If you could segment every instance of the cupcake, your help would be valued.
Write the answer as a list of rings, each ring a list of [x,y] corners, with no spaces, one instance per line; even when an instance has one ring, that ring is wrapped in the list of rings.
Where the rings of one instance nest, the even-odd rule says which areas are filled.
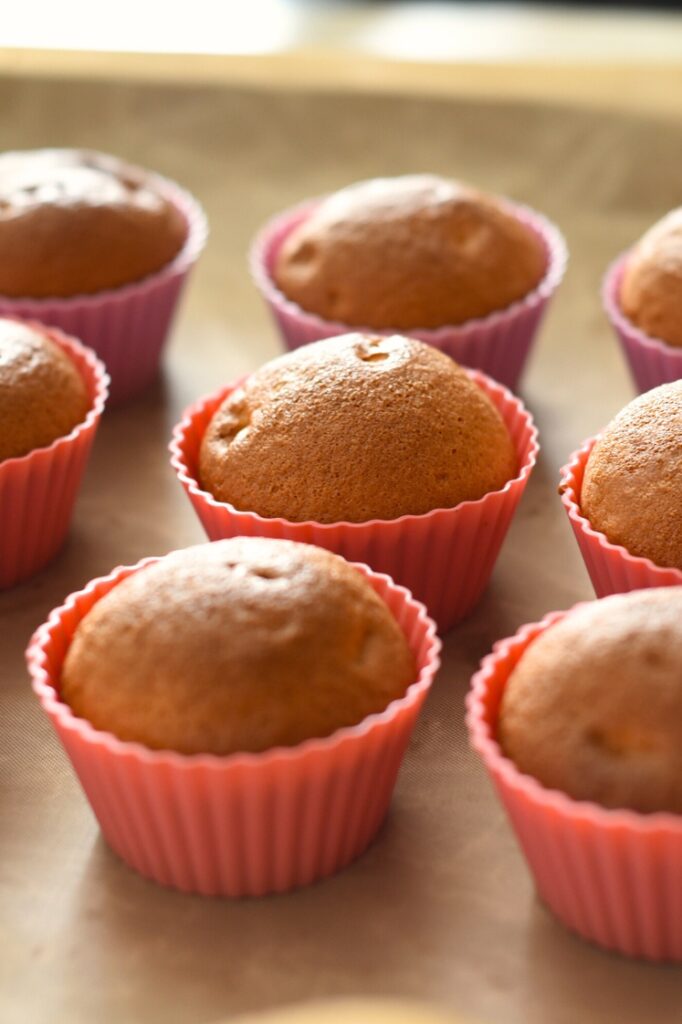
[[[255,280],[270,305],[289,348],[356,328],[366,332],[389,334],[402,331],[435,346],[463,363],[485,370],[512,388],[516,384],[546,302],[562,277],[566,256],[564,242],[554,228],[537,215],[468,186],[431,175],[412,175],[362,182],[282,215],[266,227],[251,252]]]
[[[443,629],[448,627],[472,607],[484,587],[535,456],[535,434],[529,418],[517,400],[485,378],[465,371],[432,347],[405,337],[354,334],[322,340],[268,363],[242,383],[224,389],[189,412],[174,434],[173,463],[211,539],[240,534],[279,536],[317,544],[388,573],[425,602]]]
[[[590,940],[625,954],[682,961],[682,938],[676,917],[682,895],[678,868],[682,854],[682,681],[679,668],[682,657],[682,588],[663,588],[618,595],[559,613],[499,644],[475,677],[469,701],[469,723],[475,747],[481,752],[515,827],[543,900],[565,924]]]
[[[442,1010],[409,1001],[359,998],[355,999],[336,999],[291,1006],[238,1019],[234,1024],[294,1024],[456,1024],[460,1019]]]
[[[37,633],[27,654],[34,685],[65,746],[109,844],[131,867],[163,884],[206,894],[248,895],[288,889],[334,872],[361,854],[374,837],[386,813],[402,755],[438,663],[438,641],[422,607],[389,580],[315,547],[261,538],[236,538],[176,552],[114,573],[72,596]]]
[[[651,227],[635,245],[609,268],[604,283],[604,301],[606,310],[622,346],[639,392],[682,377],[682,207],[672,211]]]
[[[78,335],[101,355],[112,375],[112,393],[115,401],[130,397],[149,383],[157,371],[160,353],[182,284],[203,246],[206,230],[202,212],[194,200],[170,182],[112,157],[86,150],[48,149],[0,154],[0,313],[40,319]]]
[[[587,443],[563,470],[560,491],[598,596],[638,588],[682,583],[682,537],[679,527],[682,508],[682,385],[682,381],[662,385],[632,401],[615,418],[598,438]]]
[[[51,560],[64,542],[74,501],[107,394],[107,378],[102,366],[89,351],[73,339],[38,324],[0,318],[0,530],[0,587],[6,588],[29,577]]]

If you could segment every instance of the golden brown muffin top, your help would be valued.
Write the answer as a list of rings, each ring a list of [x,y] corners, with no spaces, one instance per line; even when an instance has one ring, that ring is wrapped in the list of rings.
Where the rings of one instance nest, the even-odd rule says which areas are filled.
[[[682,567],[682,380],[655,388],[630,402],[607,427],[594,447],[587,461],[581,492],[581,510],[595,529],[605,534],[612,543],[622,545],[633,555],[646,557],[662,566]]]
[[[644,332],[673,346],[682,346],[682,207],[672,211],[654,225],[635,246],[626,263],[620,290],[621,305],[626,315]]]
[[[314,342],[266,364],[223,402],[206,430],[200,453],[200,477],[203,487],[220,500],[264,516],[325,523],[395,518],[453,506],[500,488],[516,474],[517,458],[507,429],[494,404],[456,363],[430,346],[404,337],[375,337],[353,334]]]
[[[233,538],[176,552],[128,577],[94,605],[77,629],[63,665],[61,693],[76,715],[124,740],[183,753],[228,754],[294,745],[313,737],[324,737],[384,709],[415,680],[415,663],[402,632],[387,607],[363,576],[339,556],[311,546],[260,538]]]
[[[55,439],[69,434],[76,425],[83,421],[91,404],[83,377],[70,357],[54,342],[44,334],[16,321],[0,318],[0,460],[26,455],[34,449],[50,445]]]
[[[404,330],[454,325],[505,308],[534,289],[545,272],[547,257],[541,240],[497,199],[457,182],[427,174],[363,181],[329,196],[286,238],[278,255],[274,275],[278,287],[302,308],[324,318],[357,327]]]
[[[176,256],[188,234],[185,219],[178,209],[161,194],[154,178],[140,169],[103,154],[82,150],[49,149],[9,152],[0,155],[0,295],[31,298],[62,297],[93,293],[139,280],[160,269]]]
[[[546,787],[559,790],[578,800],[591,800],[608,808],[629,808],[641,812],[682,811],[682,588],[674,587],[632,592],[593,602],[576,610],[538,636],[526,650],[507,682],[500,710],[498,734],[502,748],[521,771],[535,777]]]
[[[358,999],[334,999],[286,1007],[234,1020],[232,1024],[463,1024],[462,1020],[440,1009],[410,1001],[387,999]]]

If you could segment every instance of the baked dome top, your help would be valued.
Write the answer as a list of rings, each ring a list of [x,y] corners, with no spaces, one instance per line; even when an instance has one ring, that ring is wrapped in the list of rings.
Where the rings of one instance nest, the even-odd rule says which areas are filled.
[[[350,334],[307,345],[264,365],[226,398],[208,426],[200,449],[199,471],[202,485],[219,500],[266,517],[283,517],[291,521],[356,522],[418,514],[472,500],[501,487],[516,474],[517,458],[507,428],[491,400],[455,362],[433,348],[413,339]]]
[[[277,256],[273,275],[280,290],[304,309],[332,321],[370,329],[404,331],[458,324],[505,308],[534,289],[546,271],[547,257],[542,241],[504,201],[463,184],[431,175],[409,175],[359,182],[324,199],[285,239]]]
[[[498,728],[501,746],[520,770],[538,779],[542,784],[577,799],[593,801],[609,808],[629,808],[641,812],[682,811],[682,586],[631,592],[586,604],[540,634],[526,650],[510,676],[502,698]]]
[[[626,263],[621,284],[620,295],[621,304],[625,313],[638,327],[649,335],[675,346],[682,346],[682,207],[672,211],[651,227],[634,247]]]
[[[682,568],[682,394],[682,381],[675,381],[644,393],[624,407],[602,433],[587,460],[580,498],[581,509],[595,529],[605,534],[611,542],[625,547],[631,554],[648,558],[660,565]]]
[[[93,293],[137,281],[162,268],[176,256],[187,236],[187,225],[181,213],[161,192],[158,178],[113,157],[94,152],[71,149],[46,149],[8,152],[0,155],[0,295],[31,298],[62,297]]]
[[[27,455],[32,450],[50,445],[55,439],[69,434],[74,427],[85,419],[90,403],[86,385],[80,372],[70,357],[44,333],[20,322],[8,319],[0,319],[0,460]]]
[[[61,694],[76,715],[122,739],[176,752],[226,755],[242,751],[258,752],[326,736],[387,707],[415,681],[415,663],[403,633],[387,607],[361,573],[339,556],[318,548],[286,541],[240,537],[177,551],[126,578],[95,604],[78,626],[63,665]]]

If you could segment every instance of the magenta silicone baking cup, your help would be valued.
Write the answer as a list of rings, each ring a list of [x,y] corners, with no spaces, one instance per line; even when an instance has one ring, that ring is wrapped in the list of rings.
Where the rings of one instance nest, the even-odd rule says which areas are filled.
[[[139,281],[111,290],[65,298],[12,298],[0,295],[0,315],[31,319],[54,326],[78,338],[93,349],[104,362],[111,379],[109,407],[133,398],[150,385],[158,373],[161,356],[184,285],[205,244],[208,228],[202,208],[191,195],[169,180],[155,176],[153,180],[158,188],[181,212],[187,223],[186,241],[176,257],[161,270]]]
[[[682,961],[682,816],[671,814],[640,814],[632,811],[604,809],[590,802],[574,800],[563,793],[544,788],[537,780],[520,772],[502,751],[496,739],[499,705],[510,673],[532,640],[570,612],[551,613],[542,622],[524,626],[514,637],[498,642],[473,678],[467,701],[467,719],[472,745],[481,756],[505,808],[533,876],[540,898],[564,925],[591,942],[626,955],[657,960]]]
[[[109,845],[133,869],[161,884],[204,895],[255,896],[289,890],[332,874],[356,859],[374,839],[387,813],[400,765],[420,710],[439,665],[440,642],[423,606],[387,577],[358,564],[357,568],[384,600],[404,632],[416,661],[417,677],[404,696],[355,726],[340,729],[329,737],[259,754],[240,754],[223,757],[155,751],[120,740],[76,717],[60,697],[60,676],[64,658],[77,625],[98,600],[129,575],[158,560],[154,558],[116,570],[69,597],[36,632],[26,653],[33,687],[59,735]]]
[[[638,392],[642,393],[662,384],[682,378],[682,348],[670,345],[660,339],[650,336],[637,327],[623,312],[620,301],[620,292],[623,275],[630,254],[628,250],[617,258],[608,269],[603,282],[602,297],[604,308],[619,341]]]
[[[584,445],[572,455],[567,465],[561,469],[560,495],[596,594],[599,598],[613,594],[654,587],[682,585],[682,571],[676,568],[659,566],[649,559],[631,554],[625,547],[610,542],[604,534],[594,529],[581,511],[580,504],[582,484],[587,461],[598,437],[587,440]]]
[[[213,415],[225,398],[243,382],[235,382],[190,407],[174,430],[171,445],[171,462],[210,540],[242,535],[282,538],[318,545],[354,561],[365,562],[409,589],[425,605],[442,632],[450,628],[475,606],[488,582],[498,554],[537,457],[539,448],[536,430],[531,415],[512,393],[478,371],[468,370],[469,376],[491,399],[504,419],[518,455],[519,473],[500,490],[487,493],[483,498],[421,515],[406,515],[393,520],[373,520],[361,523],[292,522],[282,518],[265,518],[253,512],[236,510],[231,504],[218,501],[199,484],[198,461],[202,438]]]
[[[372,328],[360,328],[324,319],[303,309],[284,295],[275,284],[272,274],[280,248],[288,235],[319,205],[321,199],[315,199],[283,212],[266,224],[253,243],[250,254],[250,265],[253,278],[272,314],[286,346],[291,349],[324,338],[357,331],[372,334],[407,334],[435,347],[463,365],[483,371],[512,390],[516,389],[549,301],[563,279],[568,257],[566,243],[559,229],[540,214],[524,206],[507,203],[511,212],[539,236],[547,254],[546,272],[538,285],[527,296],[504,309],[459,325],[431,329],[391,330],[378,331]]]
[[[108,377],[101,361],[76,340],[53,328],[47,328],[35,322],[28,322],[29,326],[45,334],[71,358],[85,381],[91,404],[85,419],[68,434],[53,441],[49,446],[36,449],[26,455],[0,461],[0,589],[8,588],[30,577],[47,564],[58,552],[66,538],[76,497],[108,393]]]

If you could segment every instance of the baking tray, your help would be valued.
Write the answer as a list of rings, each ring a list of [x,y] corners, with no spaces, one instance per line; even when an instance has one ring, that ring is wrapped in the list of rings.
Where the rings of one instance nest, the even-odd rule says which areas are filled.
[[[0,78],[0,148],[79,144],[109,150],[176,178],[202,199],[213,231],[177,324],[162,379],[144,399],[105,415],[65,551],[40,577],[0,597],[0,1019],[5,1024],[207,1024],[235,1013],[314,997],[355,993],[414,996],[444,1004],[483,1024],[588,1024],[680,1021],[682,994],[680,969],[630,962],[590,947],[561,928],[539,903],[507,823],[464,733],[463,702],[472,670],[494,641],[548,611],[591,596],[591,589],[556,493],[559,466],[578,442],[602,426],[634,393],[599,306],[599,279],[608,261],[664,210],[679,203],[680,124],[565,107],[269,91],[270,90]],[[246,270],[246,249],[253,233],[268,215],[298,200],[367,176],[425,170],[462,177],[542,209],[564,229],[572,254],[570,270],[545,324],[522,391],[541,428],[542,454],[483,603],[445,642],[444,664],[401,773],[390,817],[374,845],[355,865],[330,880],[287,896],[236,902],[187,897],[163,890],[131,873],[105,846],[72,772],[29,688],[22,652],[33,629],[66,594],[113,567],[204,539],[168,464],[166,444],[184,404],[277,354],[279,342]]]

